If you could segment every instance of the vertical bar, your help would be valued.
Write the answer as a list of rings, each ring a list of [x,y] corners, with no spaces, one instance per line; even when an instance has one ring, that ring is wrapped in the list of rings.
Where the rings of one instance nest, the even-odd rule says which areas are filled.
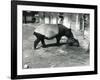
[[[17,73],[17,6],[15,1],[11,1],[11,78],[14,79],[16,77]]]
[[[83,37],[84,39],[84,13],[82,16],[82,27]]]
[[[76,31],[79,30],[79,16],[80,15],[76,14]]]
[[[95,70],[94,70],[97,75],[98,71],[97,73],[98,69],[98,64],[97,66],[98,60],[97,62],[98,58],[97,56],[99,56],[97,54],[98,50],[97,46],[98,48],[98,44],[97,41],[98,43],[98,39],[97,36],[98,38],[97,32],[98,34],[98,27],[97,29],[98,25],[97,27],[98,23],[97,21],[98,17],[98,13],[97,8],[99,7],[95,6],[94,13],[94,62]]]

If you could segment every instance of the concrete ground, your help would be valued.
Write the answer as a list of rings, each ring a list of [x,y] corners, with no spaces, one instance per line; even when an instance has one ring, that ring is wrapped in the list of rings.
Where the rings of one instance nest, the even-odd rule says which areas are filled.
[[[22,60],[23,66],[23,68],[42,68],[57,67],[65,67],[80,66],[84,66],[89,65],[89,54],[90,53],[86,52],[87,45],[86,45],[88,42],[87,40],[83,40],[83,39],[80,33],[76,34],[73,30],[73,34],[74,33],[76,38],[77,38],[82,46],[79,47],[71,46],[67,46],[66,44],[60,45],[62,46],[51,45],[51,44],[56,43],[56,39],[48,40],[46,40],[46,44],[48,44],[50,45],[46,48],[42,48],[41,45],[41,43],[39,43],[38,47],[40,48],[36,50],[34,50],[34,40],[36,39],[34,35],[33,34],[34,30],[36,27],[37,26],[42,24],[23,24],[22,28],[23,32],[22,30],[23,42],[22,41],[23,45],[23,51],[22,49],[23,53],[22,52],[23,56]],[[61,42],[67,41],[63,39],[62,38]],[[84,46],[85,43],[85,49],[84,47],[81,47]]]

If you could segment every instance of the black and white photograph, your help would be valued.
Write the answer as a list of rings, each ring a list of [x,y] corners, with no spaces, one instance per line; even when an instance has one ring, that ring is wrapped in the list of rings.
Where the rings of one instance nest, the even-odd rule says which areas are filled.
[[[23,63],[22,61],[23,67],[24,69],[35,68],[41,68],[66,67],[79,66],[83,66],[90,65],[90,27],[90,14],[78,13],[72,13],[48,12],[24,11],[23,10],[23,14],[22,33],[22,51]]]
[[[31,77],[35,78],[42,77],[52,77],[57,75],[60,76],[76,75],[91,74],[96,74],[97,72],[97,67],[96,59],[97,55],[96,46],[97,46],[96,41],[96,31],[97,27],[96,20],[97,22],[96,10],[97,10],[96,6],[88,5],[80,5],[68,4],[53,3],[49,3],[27,2],[29,3],[22,1],[23,2],[17,1],[19,2],[12,2],[12,13],[13,14],[12,21],[12,31],[13,43],[17,43],[16,44],[14,48],[14,52],[13,50],[11,51],[16,53],[12,55],[12,67],[14,67],[12,70],[12,78],[14,78],[14,73],[19,78],[26,78]]]

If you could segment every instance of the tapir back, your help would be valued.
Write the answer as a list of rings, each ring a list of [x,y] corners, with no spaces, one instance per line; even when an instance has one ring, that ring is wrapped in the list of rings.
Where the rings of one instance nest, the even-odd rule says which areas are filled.
[[[50,38],[58,34],[59,32],[58,25],[56,24],[42,24],[36,28],[35,31],[36,32],[45,36],[46,37]]]

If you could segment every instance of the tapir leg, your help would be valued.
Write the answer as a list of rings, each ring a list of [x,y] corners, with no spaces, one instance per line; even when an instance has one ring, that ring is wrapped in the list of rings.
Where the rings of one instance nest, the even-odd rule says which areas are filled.
[[[41,44],[42,42],[43,47],[47,47],[46,46],[44,39],[41,39]]]
[[[40,41],[38,38],[34,41],[34,48],[35,50],[37,46]]]
[[[38,33],[34,32],[34,34],[36,37],[37,38],[34,42],[34,48],[35,50],[37,46],[40,41],[41,41],[43,46],[45,45],[44,38],[44,36]]]
[[[61,37],[59,36],[56,37],[57,43],[59,46],[60,42]]]

